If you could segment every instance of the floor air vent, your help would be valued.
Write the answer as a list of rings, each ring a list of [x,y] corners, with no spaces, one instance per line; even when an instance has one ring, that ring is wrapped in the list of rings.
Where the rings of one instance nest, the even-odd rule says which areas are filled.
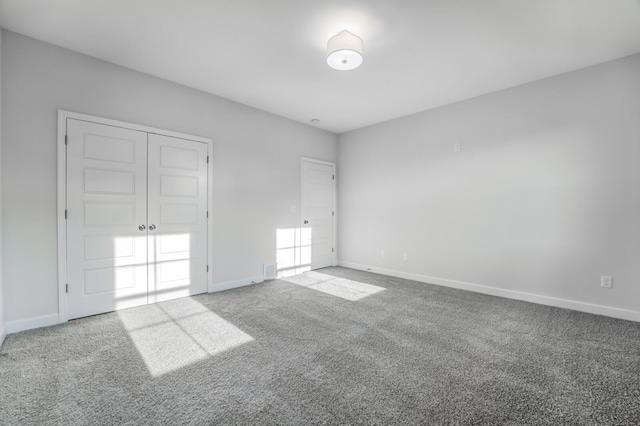
[[[276,277],[276,265],[278,264],[264,264],[263,267],[263,272],[264,280],[275,279]]]

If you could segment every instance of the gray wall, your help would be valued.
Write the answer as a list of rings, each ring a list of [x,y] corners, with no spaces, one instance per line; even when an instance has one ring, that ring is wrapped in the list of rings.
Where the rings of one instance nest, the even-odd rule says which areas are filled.
[[[2,174],[5,278],[6,321],[56,314],[58,309],[56,234],[56,143],[57,109],[63,109],[196,135],[214,138],[213,166],[214,192],[213,226],[215,234],[213,276],[215,284],[251,279],[262,275],[261,254],[266,262],[276,262],[276,229],[299,227],[299,215],[290,213],[290,205],[300,205],[300,157],[305,156],[335,162],[337,157],[336,135],[230,101],[5,31],[2,38],[3,140]]]
[[[640,311],[640,74],[640,54],[339,135],[339,196],[340,216],[339,259],[354,266],[402,272],[635,311]],[[600,288],[600,275],[614,275],[613,289]],[[454,143],[462,143],[462,152],[454,153]],[[405,251],[409,260],[400,258]]]

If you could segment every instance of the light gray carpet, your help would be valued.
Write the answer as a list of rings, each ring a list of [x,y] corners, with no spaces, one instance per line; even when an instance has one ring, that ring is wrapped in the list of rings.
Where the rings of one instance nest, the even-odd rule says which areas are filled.
[[[323,282],[278,280],[230,291],[206,295],[72,321],[67,324],[9,335],[0,350],[0,423],[14,425],[41,424],[286,424],[432,424],[543,425],[640,424],[640,324],[429,285],[342,268],[328,268],[317,272],[342,278]]]

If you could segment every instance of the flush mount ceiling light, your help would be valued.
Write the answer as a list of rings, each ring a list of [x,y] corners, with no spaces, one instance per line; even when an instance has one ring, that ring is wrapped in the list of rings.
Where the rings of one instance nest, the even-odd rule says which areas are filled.
[[[345,30],[341,32],[329,39],[327,46],[327,62],[329,66],[337,70],[351,70],[356,68],[362,64],[363,60],[363,40],[359,37]]]

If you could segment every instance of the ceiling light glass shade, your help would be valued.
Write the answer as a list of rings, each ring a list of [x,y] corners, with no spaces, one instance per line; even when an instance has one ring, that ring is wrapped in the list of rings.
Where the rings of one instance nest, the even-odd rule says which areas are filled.
[[[356,68],[362,64],[363,60],[363,40],[359,37],[345,30],[341,32],[329,39],[327,46],[327,62],[330,67],[339,70],[351,70]]]

